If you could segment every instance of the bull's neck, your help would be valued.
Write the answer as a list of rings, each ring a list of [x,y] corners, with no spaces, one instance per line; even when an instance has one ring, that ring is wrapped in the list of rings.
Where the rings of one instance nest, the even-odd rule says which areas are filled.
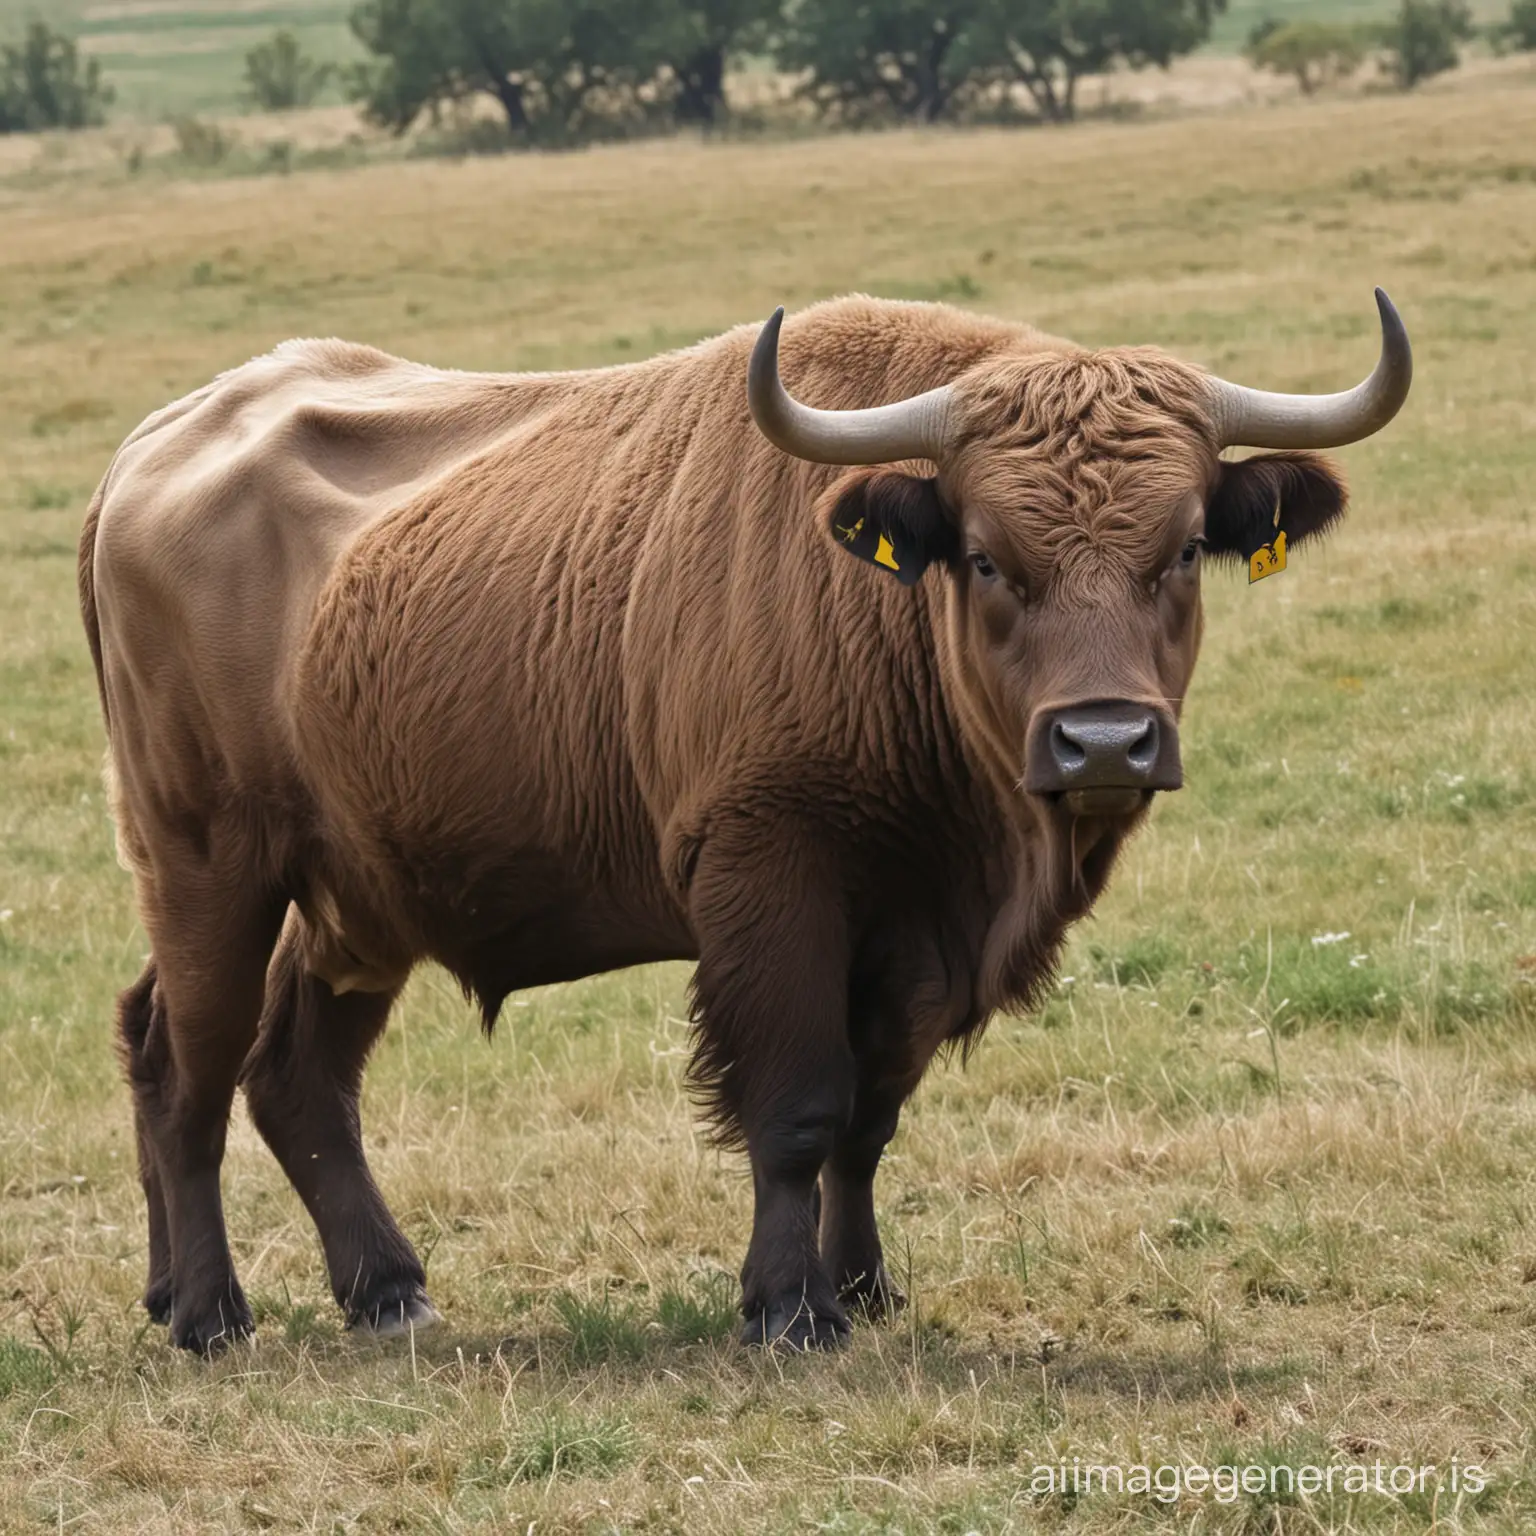
[[[990,922],[977,977],[978,994],[988,1008],[1030,1005],[1048,982],[1069,925],[1087,912],[1103,888],[1123,838],[1123,828],[1107,823],[1064,823],[1046,813],[1020,786],[1022,723],[1014,729],[997,718],[971,668],[954,605],[957,588],[946,578],[927,610],[947,719],[957,754],[965,761],[997,838],[982,854],[997,869],[989,881]]]

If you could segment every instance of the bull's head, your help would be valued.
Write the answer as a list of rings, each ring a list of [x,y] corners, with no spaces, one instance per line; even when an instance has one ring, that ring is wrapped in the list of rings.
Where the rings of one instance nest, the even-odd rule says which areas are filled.
[[[1375,371],[1355,389],[1323,397],[1276,394],[1236,386],[1149,349],[1002,351],[940,388],[889,406],[845,411],[813,410],[790,397],[778,378],[779,310],[764,328],[752,356],[748,385],[752,415],[770,441],[803,460],[860,467],[832,484],[823,501],[833,539],[910,585],[931,565],[943,566],[951,585],[936,617],[937,638],[967,736],[998,775],[1066,815],[1119,818],[1140,812],[1155,791],[1182,784],[1177,721],[1201,639],[1200,568],[1205,555],[1245,560],[1282,531],[1293,549],[1339,518],[1347,495],[1337,469],[1314,451],[1363,439],[1390,422],[1408,395],[1412,365],[1407,333],[1385,293],[1376,290],[1384,341]],[[1221,449],[1237,445],[1286,451],[1223,461]],[[933,463],[932,478],[890,467],[913,459]]]

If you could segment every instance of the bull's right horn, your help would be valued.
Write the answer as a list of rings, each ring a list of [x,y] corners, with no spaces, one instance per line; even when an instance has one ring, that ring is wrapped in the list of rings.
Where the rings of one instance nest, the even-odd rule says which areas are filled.
[[[1334,394],[1316,396],[1275,393],[1248,388],[1211,376],[1210,385],[1219,445],[1262,448],[1319,449],[1346,445],[1371,435],[1391,421],[1406,400],[1412,380],[1412,354],[1405,327],[1387,295],[1379,286],[1375,291],[1381,321],[1382,347],[1373,374],[1353,389]]]
[[[785,312],[781,305],[765,325],[755,345],[749,365],[747,389],[752,418],[766,437],[784,452],[808,461],[841,465],[872,465],[911,459],[941,460],[950,442],[949,420],[952,410],[952,391],[947,386],[892,404],[865,409],[823,410],[800,405],[783,387],[778,370],[779,338]]]

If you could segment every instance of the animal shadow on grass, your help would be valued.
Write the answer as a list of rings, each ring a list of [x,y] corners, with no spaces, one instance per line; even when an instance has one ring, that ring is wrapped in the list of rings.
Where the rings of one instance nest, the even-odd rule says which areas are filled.
[[[1287,1355],[1267,1362],[1242,1364],[1229,1361],[1218,1351],[1202,1350],[1181,1353],[1133,1354],[1088,1351],[1065,1354],[1047,1367],[1050,1384],[1058,1390],[1137,1401],[1159,1399],[1185,1402],[1215,1395],[1227,1398],[1246,1387],[1255,1391],[1280,1388],[1302,1379],[1305,1362]]]
[[[684,1348],[722,1349],[733,1342],[740,1325],[736,1282],[719,1272],[693,1275],[683,1282],[632,1292],[610,1285],[595,1295],[560,1290],[549,1300],[549,1325],[509,1334],[462,1334],[449,1327],[418,1334],[413,1342],[417,1358],[430,1368],[464,1357],[483,1364],[499,1356],[508,1366],[558,1366],[578,1371],[657,1362]],[[399,1349],[398,1339],[381,1347]]]

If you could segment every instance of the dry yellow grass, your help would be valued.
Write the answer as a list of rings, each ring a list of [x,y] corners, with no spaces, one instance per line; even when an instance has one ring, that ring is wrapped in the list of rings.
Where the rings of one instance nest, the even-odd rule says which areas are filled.
[[[758,147],[648,146],[587,154],[127,188],[71,184],[0,192],[0,786],[0,1527],[80,1530],[399,1529],[1522,1531],[1536,1522],[1536,1081],[1532,474],[1536,466],[1536,93],[1513,76],[1482,90],[1049,134],[896,135]],[[400,1347],[361,1346],[337,1333],[311,1231],[276,1167],[240,1115],[225,1179],[236,1256],[262,1323],[259,1344],[211,1367],[174,1357],[136,1310],[145,1243],[126,1106],[110,1052],[110,1005],[143,953],[101,803],[96,703],[73,601],[73,542],[85,500],[117,441],[151,408],[291,333],[341,333],[441,364],[513,368],[619,361],[846,288],[954,300],[1096,341],[1158,341],[1239,379],[1278,388],[1337,387],[1373,355],[1371,283],[1390,289],[1413,330],[1420,372],[1408,413],[1387,435],[1345,453],[1356,496],[1347,531],[1258,588],[1211,577],[1207,647],[1187,711],[1188,790],[1157,808],[1040,1019],[1000,1021],[968,1066],[935,1073],[911,1108],[879,1187],[888,1248],[914,1303],[836,1359],[747,1358],[719,1339],[750,1208],[742,1169],[698,1138],[680,1084],[687,1041],[681,968],[637,972],[515,998],[489,1047],[444,977],[419,976],[370,1074],[364,1120],[381,1183],[423,1249],[447,1327]],[[1035,1466],[1073,1456],[1110,1463],[1481,1463],[1484,1493],[1031,1496]]]

